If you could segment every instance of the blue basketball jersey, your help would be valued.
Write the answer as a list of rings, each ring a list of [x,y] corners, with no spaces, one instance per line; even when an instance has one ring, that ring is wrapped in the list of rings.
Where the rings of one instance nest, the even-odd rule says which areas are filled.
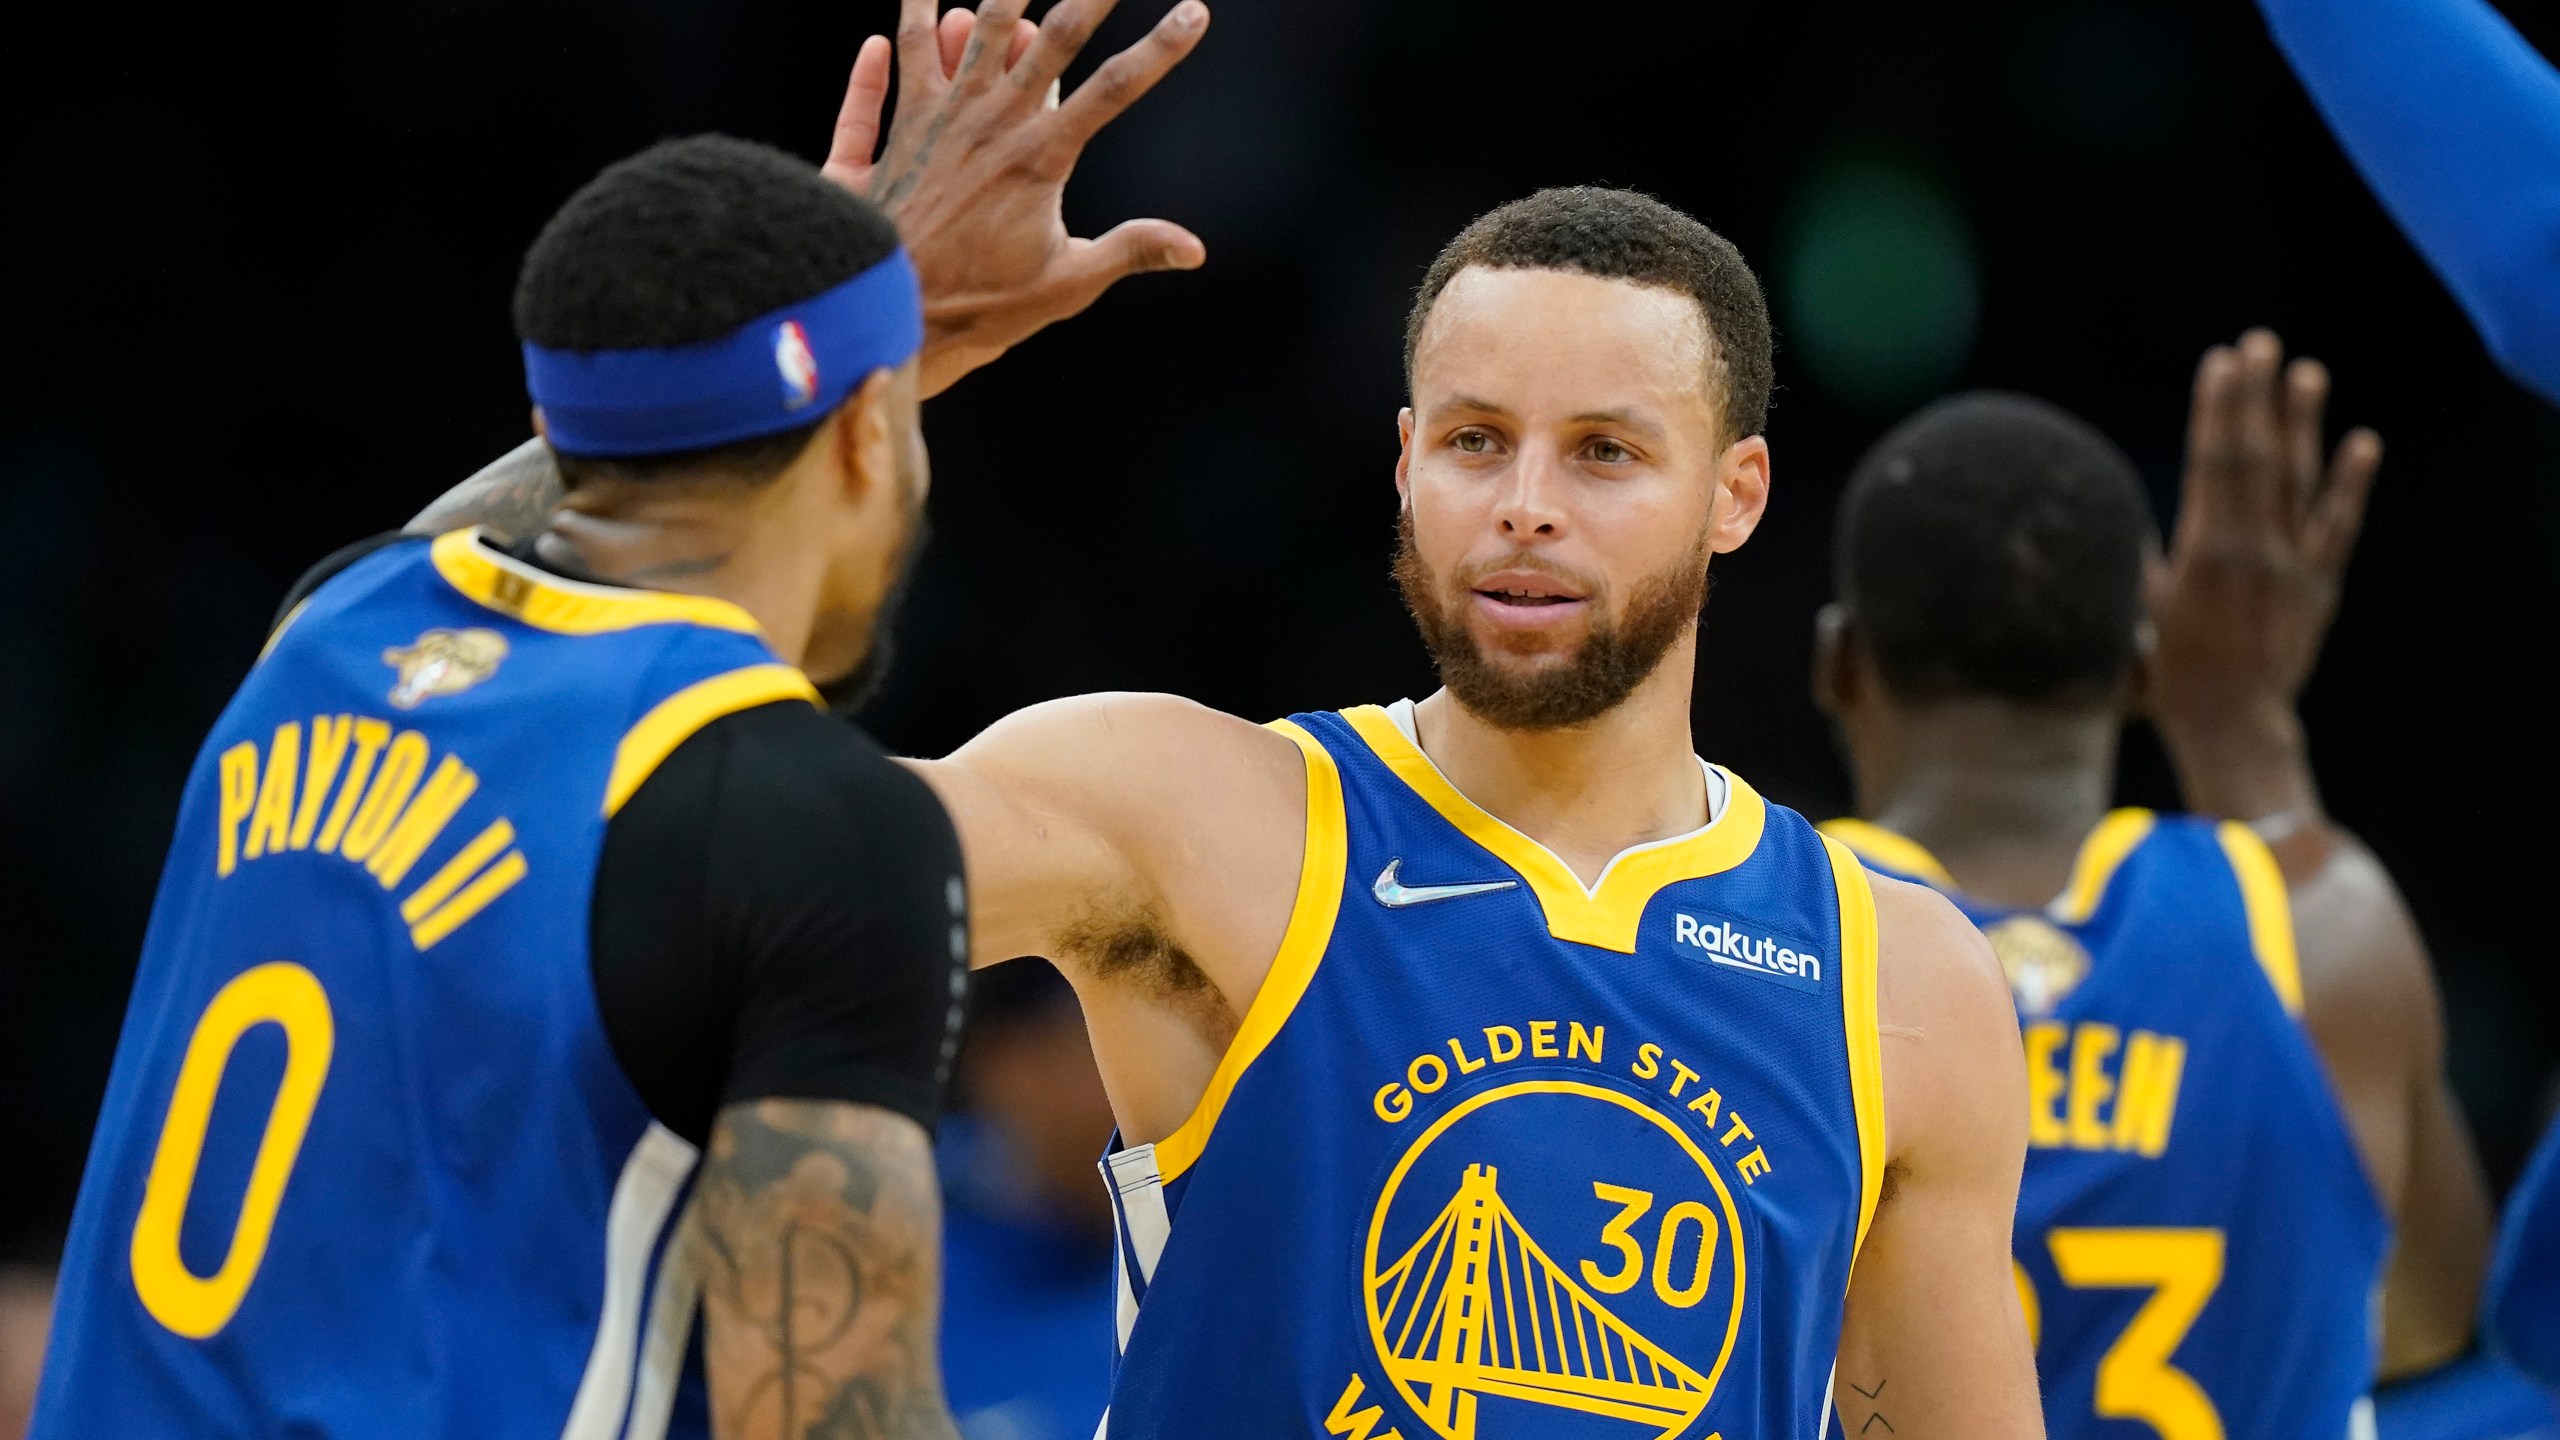
[[[2548,1386],[2560,1387],[2560,1122],[2555,1122],[2546,1132],[2507,1205],[2482,1307],[2490,1341],[2522,1368]]]
[[[1959,893],[1943,868],[1916,843],[1861,821],[1825,825],[1881,871],[1944,890],[1989,936],[2013,987],[2027,1051],[2030,1144],[2014,1237],[2020,1293],[2035,1339],[2049,1435],[2057,1439],[2276,1440],[2347,1436],[2378,1362],[2375,1303],[2391,1232],[2299,1014],[2300,988],[2285,881],[2266,845],[2245,826],[2124,809],[2109,816],[2084,842],[2066,892],[2042,912],[1990,905]]]
[[[1720,771],[1726,801],[1705,830],[1627,851],[1588,889],[1555,856],[1460,796],[1387,710],[1367,707],[1279,723],[1306,758],[1309,821],[1299,889],[1286,940],[1195,1113],[1164,1141],[1114,1150],[1104,1163],[1121,1225],[1120,1355],[1106,1435],[1274,1440],[1335,1436],[1460,1440],[1739,1440],[1816,1434],[1824,1419],[1851,1263],[1877,1200],[1883,1164],[1872,892],[1853,856]]]
[[[587,922],[606,820],[676,745],[715,716],[813,690],[766,648],[745,612],[722,601],[566,583],[460,533],[377,552],[325,584],[287,623],[216,724],[189,778],[63,1262],[59,1305],[33,1430],[36,1440],[120,1436],[563,1436],[587,1440],[702,1432],[698,1385],[680,1408],[700,1282],[668,1238],[685,1200],[696,1151],[652,1119],[610,1053],[590,981]]]

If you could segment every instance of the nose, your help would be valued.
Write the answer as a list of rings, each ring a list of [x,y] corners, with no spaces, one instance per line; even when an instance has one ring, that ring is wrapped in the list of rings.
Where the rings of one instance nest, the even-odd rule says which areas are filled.
[[[1555,459],[1539,450],[1529,450],[1512,468],[1508,483],[1493,516],[1504,536],[1515,541],[1559,538],[1564,532],[1566,516],[1563,500],[1568,479]]]

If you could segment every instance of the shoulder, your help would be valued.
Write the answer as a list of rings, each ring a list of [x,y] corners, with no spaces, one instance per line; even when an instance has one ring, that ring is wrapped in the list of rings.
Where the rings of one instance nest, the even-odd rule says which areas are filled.
[[[361,561],[387,548],[407,542],[420,541],[423,537],[400,532],[387,532],[358,540],[330,553],[303,573],[288,590],[279,604],[270,628],[281,628],[297,609],[325,585]]]
[[[1295,799],[1303,790],[1304,763],[1296,744],[1284,734],[1180,697],[1158,693],[1103,692],[1048,702],[1008,715],[952,754],[950,761],[984,777],[1030,792],[1076,798],[1101,816],[1134,806],[1153,814],[1195,803],[1247,802],[1266,793]]]
[[[709,845],[717,852],[738,848],[826,863],[841,878],[850,848],[922,846],[940,853],[955,849],[950,820],[932,790],[858,727],[800,700],[783,700],[734,712],[711,721],[681,743],[638,789],[613,822],[614,833],[648,835],[689,849]]]
[[[1871,874],[1878,924],[1878,1015],[1884,1062],[1889,1142],[1898,1164],[1916,1147],[1943,1154],[2023,1124],[2026,1111],[2023,1062],[2013,1001],[1999,963],[1986,939],[1949,900],[1930,888]]]

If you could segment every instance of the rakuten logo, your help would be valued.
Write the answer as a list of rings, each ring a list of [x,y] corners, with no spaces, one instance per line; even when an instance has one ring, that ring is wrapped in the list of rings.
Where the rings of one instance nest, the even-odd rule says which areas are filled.
[[[1754,935],[1736,927],[1731,921],[1678,913],[1673,916],[1673,939],[1675,946],[1711,962],[1808,991],[1822,990],[1824,964],[1819,956],[1767,935]]]

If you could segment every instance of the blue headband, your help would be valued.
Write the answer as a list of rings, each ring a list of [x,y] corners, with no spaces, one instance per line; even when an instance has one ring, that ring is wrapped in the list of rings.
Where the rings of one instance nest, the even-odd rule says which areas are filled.
[[[542,411],[548,440],[562,454],[602,456],[652,455],[696,449],[774,433],[818,420],[849,396],[876,369],[898,366],[919,352],[923,334],[921,297],[914,269],[902,248],[830,290],[752,320],[725,338],[684,346],[586,352],[547,349],[526,341],[522,346],[529,393]]]

